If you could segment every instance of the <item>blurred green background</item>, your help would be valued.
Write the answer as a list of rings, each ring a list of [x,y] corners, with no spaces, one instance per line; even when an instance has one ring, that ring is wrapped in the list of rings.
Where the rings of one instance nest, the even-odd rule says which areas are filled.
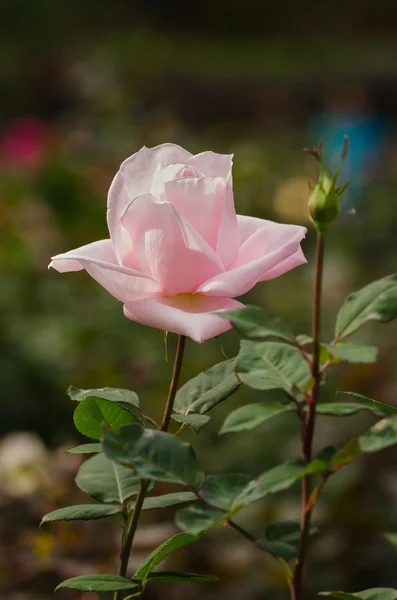
[[[159,415],[170,374],[161,333],[126,320],[119,304],[83,272],[63,276],[46,268],[52,255],[107,236],[105,214],[107,189],[121,161],[144,146],[174,141],[194,153],[208,150],[235,154],[234,185],[236,212],[309,226],[304,249],[310,263],[272,282],[260,284],[243,300],[264,306],[289,322],[297,333],[309,333],[314,235],[307,218],[308,179],[316,178],[315,162],[300,149],[324,139],[327,160],[334,164],[346,132],[352,148],[341,179],[352,182],[328,244],[324,301],[324,339],[331,337],[337,309],[349,292],[397,269],[397,4],[352,0],[337,7],[330,1],[279,2],[203,0],[198,4],[163,0],[109,1],[1,0],[0,7],[0,442],[0,598],[15,600],[52,598],[55,585],[62,579],[85,572],[108,571],[115,569],[121,524],[115,518],[103,523],[60,523],[38,530],[38,524],[44,512],[85,499],[72,483],[81,458],[64,454],[64,450],[82,440],[73,428],[73,406],[64,393],[70,383],[78,387],[124,386],[138,392],[147,411]],[[310,598],[325,589],[357,590],[378,586],[397,586],[397,555],[381,533],[397,530],[397,461],[393,449],[361,460],[336,475],[326,489],[315,518],[321,527],[310,552]],[[152,587],[146,593],[148,599],[167,593],[176,600],[201,598],[275,599],[288,597],[277,564],[223,527],[174,557],[171,567],[216,574],[221,578],[219,585]],[[198,437],[187,434],[207,472],[244,471],[256,474],[299,452],[298,424],[290,414],[247,434],[218,435],[219,426],[232,407],[265,397],[245,389],[214,410],[211,422]],[[396,403],[397,379],[395,372],[397,326],[367,326],[355,339],[380,345],[377,365],[338,367],[330,377],[324,395],[332,399],[337,388],[353,390],[390,403]],[[188,342],[183,380],[238,352],[239,336],[232,331],[203,345]],[[299,517],[298,487],[246,510],[241,521],[257,536],[271,520]],[[131,566],[174,531],[172,508],[145,514]],[[343,419],[319,418],[316,446],[338,445],[370,425],[370,416]],[[58,598],[92,600],[98,596],[61,591]],[[174,340],[169,335],[169,355],[173,354]]]

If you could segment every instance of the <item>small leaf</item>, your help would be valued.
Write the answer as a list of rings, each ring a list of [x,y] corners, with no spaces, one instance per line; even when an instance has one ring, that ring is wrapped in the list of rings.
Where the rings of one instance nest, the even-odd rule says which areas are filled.
[[[382,412],[377,409],[366,406],[351,402],[341,403],[321,403],[317,405],[316,410],[317,414],[331,416],[349,416],[355,414],[360,411],[367,410],[378,416],[382,416]]]
[[[237,374],[242,381],[254,389],[267,390],[280,388],[291,394],[297,389],[303,391],[311,377],[309,367],[298,349],[292,346],[278,342],[266,342],[258,343],[242,341],[240,352],[237,357],[235,369]]]
[[[61,583],[57,586],[56,591],[60,589],[65,588],[81,591],[90,592],[110,592],[126,590],[131,590],[137,588],[138,584],[124,577],[117,575],[110,575],[93,574],[89,575],[83,575],[69,579]]]
[[[190,533],[178,533],[155,549],[145,560],[136,572],[132,579],[144,581],[148,579],[148,576],[154,568],[166,558],[170,553],[176,549],[190,544],[198,540],[199,536],[188,534]]]
[[[151,572],[147,577],[147,581],[162,582],[190,583],[196,583],[215,582],[219,580],[218,577],[199,574],[183,572],[162,571],[157,571],[155,572]]]
[[[350,593],[339,591],[324,592],[320,592],[320,595],[329,596],[343,600],[395,600],[397,597],[397,590],[390,588],[372,588],[360,592]]]
[[[357,457],[361,455],[362,453],[357,439],[352,439],[347,442],[344,446],[333,455],[329,463],[331,469],[340,468],[348,464]]]
[[[337,338],[344,338],[354,333],[357,329],[370,320],[376,320],[382,322],[389,322],[397,316],[397,275],[390,275],[372,283],[366,286],[360,290],[348,296],[338,315],[335,334]]]
[[[228,516],[225,512],[202,502],[198,502],[178,511],[176,518],[176,523],[181,529],[197,535],[201,534],[210,528],[224,523]]]
[[[81,520],[94,520],[109,517],[120,513],[121,511],[120,506],[109,504],[85,504],[79,505],[70,506],[55,510],[45,515],[42,519],[40,527],[45,523],[50,522],[64,520],[68,521]]]
[[[108,456],[120,463],[133,466],[140,477],[157,481],[166,481],[197,488],[203,479],[203,474],[191,445],[166,432],[150,429],[144,429],[140,436],[137,433],[137,424],[123,427],[119,433],[105,431],[103,443],[104,449]],[[131,438],[132,442],[127,441]]]
[[[88,459],[81,465],[76,478],[76,483],[80,489],[99,501],[105,503],[117,503],[122,504],[129,498],[138,493],[140,486],[140,477],[130,468],[124,467],[110,460],[102,453],[100,453]]]
[[[114,403],[123,408],[132,412],[137,408],[139,409],[139,398],[135,392],[123,389],[106,387],[97,389],[78,389],[72,386],[71,385],[67,391],[70,398],[74,401],[80,402],[87,398],[100,398]]]
[[[288,561],[296,555],[298,542],[300,535],[300,523],[297,521],[279,521],[272,523],[266,528],[265,539],[258,540],[256,544],[259,548],[273,555],[282,557],[283,559]],[[311,526],[310,535],[316,532],[317,528]]]
[[[196,496],[191,492],[175,492],[173,493],[165,494],[161,496],[154,496],[146,498],[143,505],[143,510],[147,510],[168,507],[189,502],[196,499]]]
[[[288,404],[263,402],[248,404],[240,407],[228,415],[220,430],[220,434],[235,432],[246,430],[250,430],[256,427],[265,421],[277,415],[294,410],[296,406],[292,403]]]
[[[359,447],[364,452],[375,452],[393,445],[397,443],[397,417],[395,417],[384,419],[378,422],[367,432],[359,437]]]
[[[211,416],[197,413],[190,413],[185,415],[176,413],[171,415],[171,418],[177,422],[185,424],[192,430],[197,433],[209,422]]]
[[[226,399],[230,396],[239,388],[240,384],[234,371],[234,360],[228,360],[217,364],[208,370],[201,373],[184,384],[178,391],[175,398],[174,411],[181,414],[195,413],[204,414],[220,402]]]
[[[93,454],[101,452],[102,448],[100,443],[86,443],[88,444],[83,444],[72,448],[66,451],[66,455],[73,454]]]
[[[305,346],[309,344],[312,344],[313,340],[314,339],[310,336],[305,334],[301,334],[297,336],[296,335],[296,340],[301,346]]]
[[[101,440],[101,429],[103,424],[116,429],[122,426],[135,422],[136,418],[132,413],[111,402],[98,398],[88,397],[79,403],[74,413],[74,422],[77,429],[86,436],[95,439]]]
[[[343,342],[333,346],[328,344],[326,347],[330,355],[343,362],[358,363],[365,363],[367,364],[376,362],[378,351],[376,347],[372,346],[351,343],[349,342]]]
[[[288,326],[281,320],[272,314],[267,312],[260,308],[255,306],[248,306],[234,311],[226,311],[217,313],[230,321],[240,334],[252,340],[259,340],[271,337],[277,337],[288,341],[295,342],[295,336]]]
[[[379,401],[368,398],[360,394],[354,392],[344,391],[338,391],[337,394],[342,394],[350,396],[354,398],[362,404],[370,409],[374,414],[388,416],[392,416],[397,414],[397,407],[385,404]]]
[[[221,474],[217,475],[211,475],[206,477],[200,490],[200,494],[205,501],[214,506],[223,510],[229,511],[232,508],[233,502],[238,495],[243,491],[251,480],[251,476],[244,474]]]

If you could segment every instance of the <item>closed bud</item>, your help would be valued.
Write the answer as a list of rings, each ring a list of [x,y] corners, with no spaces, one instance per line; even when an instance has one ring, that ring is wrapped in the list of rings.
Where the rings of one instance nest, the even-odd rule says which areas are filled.
[[[321,151],[321,144],[316,150],[309,150],[315,157],[318,161],[320,165],[319,179],[310,194],[308,205],[309,213],[318,232],[321,235],[325,234],[332,223],[337,217],[339,213],[339,198],[346,190],[348,186],[346,184],[338,187],[337,181],[344,161],[347,155],[348,147],[348,138],[345,136],[344,146],[340,163],[334,176],[329,173],[324,164]]]

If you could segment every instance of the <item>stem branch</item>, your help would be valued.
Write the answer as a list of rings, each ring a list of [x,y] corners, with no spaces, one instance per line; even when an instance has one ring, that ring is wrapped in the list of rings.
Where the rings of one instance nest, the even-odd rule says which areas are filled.
[[[302,425],[302,449],[303,457],[307,462],[311,462],[316,415],[316,407],[319,395],[321,377],[320,362],[319,364],[320,348],[321,304],[323,270],[325,237],[318,233],[316,248],[316,260],[313,299],[312,334],[313,340],[313,353],[311,367],[311,372],[313,383],[311,394],[307,398],[308,407],[307,416]],[[311,478],[308,474],[302,480],[302,500],[301,531],[296,565],[293,580],[293,592],[290,597],[294,600],[301,600],[304,569],[308,546],[311,517],[314,505],[309,502],[311,495]]]

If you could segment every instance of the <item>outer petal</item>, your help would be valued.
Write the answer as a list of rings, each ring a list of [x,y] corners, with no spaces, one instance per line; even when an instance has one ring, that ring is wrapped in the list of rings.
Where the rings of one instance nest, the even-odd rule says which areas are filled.
[[[223,271],[223,266],[212,249],[183,216],[171,203],[158,201],[149,194],[137,198],[130,203],[122,216],[122,224],[130,237],[131,254],[124,258],[124,263],[145,273],[159,282],[163,295],[171,296],[182,293],[194,293],[198,286],[209,278]]]
[[[300,243],[305,236],[306,231],[304,227],[292,225],[283,225],[267,221],[245,217],[239,217],[243,224],[241,237],[243,241],[237,258],[229,270],[214,277],[201,286],[197,291],[214,296],[229,296],[234,297],[244,294],[259,281],[273,278],[305,262],[303,254],[299,251]]]
[[[209,178],[208,177],[190,178],[176,179],[165,183],[165,199],[170,202],[185,216],[188,221],[215,251],[217,250],[218,235],[223,209],[227,194],[227,180],[220,177]]]
[[[139,272],[119,265],[115,256],[111,240],[107,239],[92,243],[71,251],[53,257],[50,266],[62,273],[70,271],[77,271],[85,269],[93,278],[118,300],[125,302],[146,298],[159,292],[159,287],[158,283]]]
[[[153,148],[143,148],[123,162],[109,189],[107,218],[110,235],[113,242],[116,254],[120,262],[124,251],[119,222],[122,213],[129,202],[139,195],[150,192],[156,195],[162,189],[162,170],[169,165],[180,163],[185,164],[191,156],[191,153],[174,144],[163,144]]]
[[[243,306],[240,302],[227,298],[214,298],[198,295],[190,296],[194,299],[193,305],[189,307],[189,300],[182,295],[172,298],[156,298],[130,303],[123,308],[126,317],[143,324],[190,337],[200,343],[232,328],[230,322],[213,313],[212,311],[233,310]]]

